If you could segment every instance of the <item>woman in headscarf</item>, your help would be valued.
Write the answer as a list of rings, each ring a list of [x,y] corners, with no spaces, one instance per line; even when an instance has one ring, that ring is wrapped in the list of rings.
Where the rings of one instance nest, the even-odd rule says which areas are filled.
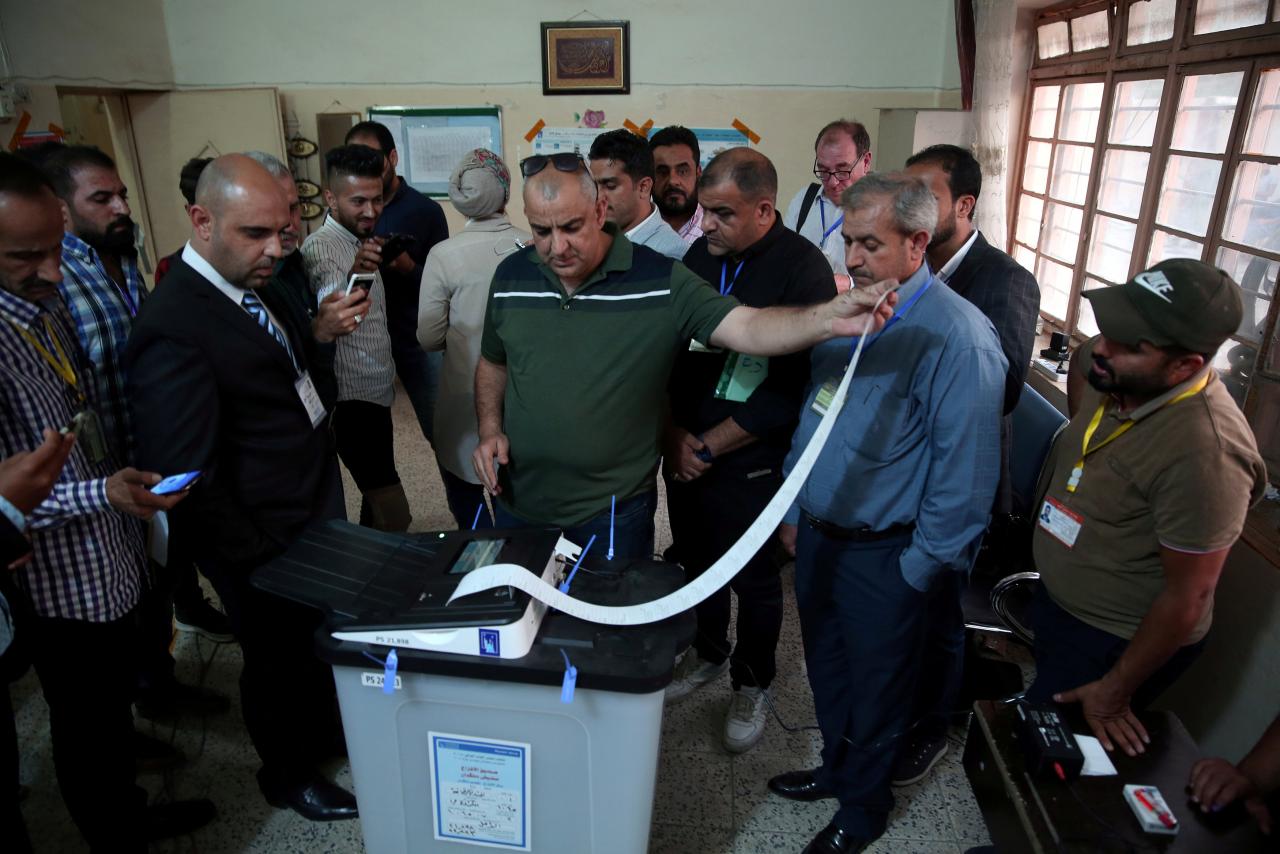
[[[450,509],[460,528],[493,526],[484,503],[484,491],[474,473],[471,458],[478,443],[474,393],[474,381],[490,284],[497,266],[530,238],[530,234],[513,226],[505,214],[511,186],[510,173],[499,156],[486,149],[475,149],[462,158],[449,180],[449,196],[454,208],[469,219],[461,233],[435,245],[426,259],[422,275],[417,338],[427,351],[444,349],[445,353],[434,419],[435,450]]]

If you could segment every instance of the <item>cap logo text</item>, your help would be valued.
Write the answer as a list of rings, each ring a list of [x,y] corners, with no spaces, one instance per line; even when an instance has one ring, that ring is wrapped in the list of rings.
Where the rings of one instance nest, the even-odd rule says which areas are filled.
[[[1133,278],[1135,282],[1167,303],[1172,304],[1172,300],[1166,295],[1173,292],[1174,288],[1172,282],[1160,271],[1147,271],[1138,274]]]

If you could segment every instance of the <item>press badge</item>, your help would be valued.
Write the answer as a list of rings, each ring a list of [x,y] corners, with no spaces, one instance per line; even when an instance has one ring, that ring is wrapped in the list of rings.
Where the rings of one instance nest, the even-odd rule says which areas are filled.
[[[295,387],[313,427],[318,427],[323,421],[327,412],[312,381],[308,372],[304,372],[300,378],[295,382]]]
[[[1038,525],[1069,548],[1073,548],[1083,524],[1083,517],[1069,509],[1055,499],[1046,497],[1039,516]]]
[[[75,414],[70,425],[62,429],[62,434],[75,433],[76,441],[90,464],[96,465],[105,461],[108,455],[108,450],[104,432],[98,415],[91,409],[86,408]]]
[[[838,388],[837,382],[833,380],[827,380],[819,389],[810,408],[820,416],[825,416],[833,400]]]
[[[768,375],[768,358],[758,357],[732,352],[726,359],[724,368],[716,386],[714,397],[718,399],[741,403],[746,402]]]

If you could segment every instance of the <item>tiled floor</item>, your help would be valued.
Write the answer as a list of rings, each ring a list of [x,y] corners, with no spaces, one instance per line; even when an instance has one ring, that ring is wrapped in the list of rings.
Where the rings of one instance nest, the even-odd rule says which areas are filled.
[[[779,675],[771,691],[777,712],[792,732],[771,718],[764,739],[748,754],[733,757],[720,747],[720,729],[729,694],[728,676],[670,707],[665,714],[650,851],[659,854],[747,854],[751,852],[798,852],[830,819],[833,801],[799,804],[768,795],[764,784],[773,773],[816,765],[821,741],[815,729],[812,702],[806,680],[789,571],[786,620],[779,652]],[[221,852],[362,852],[359,822],[312,824],[291,812],[272,809],[260,797],[253,777],[258,764],[236,707],[230,715],[205,721],[182,721],[176,726],[139,726],[173,742],[191,758],[187,765],[168,776],[139,778],[153,799],[210,797],[218,807],[219,819],[192,836],[153,847],[159,852],[214,854]],[[951,750],[926,782],[900,790],[886,835],[869,850],[879,854],[956,854],[989,839],[959,763],[962,735],[953,732]],[[23,809],[36,851],[62,854],[87,850],[60,802],[51,762],[46,710],[35,678],[29,674],[12,688],[22,754],[22,778],[30,792]],[[434,463],[401,393],[396,403],[397,457],[416,518],[412,530],[450,528]],[[180,635],[175,650],[180,678],[236,696],[240,657],[236,645],[217,647]],[[346,764],[337,763],[329,770],[340,784],[351,785]],[[664,510],[660,510],[659,540],[668,539]],[[348,504],[355,493],[348,480]]]

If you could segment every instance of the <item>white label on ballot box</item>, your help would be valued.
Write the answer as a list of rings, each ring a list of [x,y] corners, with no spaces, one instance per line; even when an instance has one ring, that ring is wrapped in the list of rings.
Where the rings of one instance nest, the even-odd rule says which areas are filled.
[[[363,687],[382,689],[385,683],[385,673],[361,672],[361,683]],[[402,690],[402,677],[396,674],[394,686],[395,690]]]
[[[514,586],[556,610],[590,622],[612,625],[641,625],[659,621],[692,608],[725,585],[760,549],[776,529],[791,506],[824,446],[844,403],[866,341],[873,336],[860,337],[852,360],[811,438],[794,467],[765,509],[732,547],[702,575],[674,592],[651,602],[624,607],[595,605],[581,601],[561,592],[525,568],[512,564],[499,564],[478,568],[463,576],[449,601],[497,587]]]
[[[435,732],[429,732],[431,783],[435,839],[521,851],[531,851],[530,759],[532,747],[528,744]]]

